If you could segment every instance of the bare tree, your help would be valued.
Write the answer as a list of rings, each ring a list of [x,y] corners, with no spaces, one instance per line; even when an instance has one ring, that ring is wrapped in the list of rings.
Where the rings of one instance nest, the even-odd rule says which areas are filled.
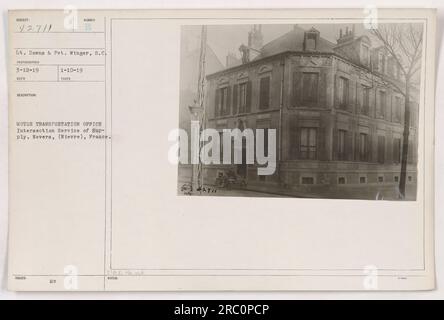
[[[402,197],[405,196],[407,164],[409,143],[410,123],[410,117],[411,113],[410,106],[412,85],[415,81],[415,77],[417,73],[421,68],[422,45],[423,39],[423,29],[421,24],[380,24],[375,28],[370,31],[382,44],[394,60],[396,66],[398,67],[404,81],[401,83],[388,77],[382,76],[383,80],[393,87],[399,93],[404,96],[405,106],[404,126],[401,159],[401,168],[399,186],[399,190]]]

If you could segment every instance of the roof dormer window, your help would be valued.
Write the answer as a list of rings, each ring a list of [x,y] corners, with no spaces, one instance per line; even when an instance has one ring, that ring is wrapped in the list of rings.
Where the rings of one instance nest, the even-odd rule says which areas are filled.
[[[312,27],[312,28],[304,33],[304,50],[315,51],[317,48],[317,44],[319,39],[319,35],[320,35],[319,31]]]

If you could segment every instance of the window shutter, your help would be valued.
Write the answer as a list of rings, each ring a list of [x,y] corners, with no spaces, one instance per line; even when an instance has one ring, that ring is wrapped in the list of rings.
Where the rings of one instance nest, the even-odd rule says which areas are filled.
[[[322,126],[317,129],[317,159],[320,160],[327,160],[325,154],[326,156],[325,147],[325,127]]]
[[[338,155],[339,143],[338,136],[339,132],[337,128],[334,128],[333,131],[333,146],[332,150],[333,150],[332,154],[333,160],[338,160],[339,156]]]
[[[375,93],[374,89],[370,88],[368,92],[369,96],[368,102],[369,100],[368,107],[368,115],[372,117],[375,117]]]
[[[220,113],[219,108],[220,92],[220,88],[217,88],[215,92],[215,101],[214,116],[217,117],[218,117]]]
[[[366,143],[367,147],[366,154],[366,161],[370,162],[374,162],[375,159],[372,159],[373,151],[372,153],[373,141],[371,133],[366,136]]]
[[[239,85],[237,84],[236,83],[233,87],[233,93],[232,110],[232,114],[235,115],[237,114],[238,106],[238,91]]]
[[[397,138],[396,137],[393,141],[393,154],[392,159],[394,163],[400,163],[400,159],[401,145],[401,140]]]
[[[264,77],[260,79],[260,83],[259,106],[260,109],[266,109],[269,107],[270,99],[270,77]]]
[[[327,106],[327,84],[326,73],[322,72],[321,72],[319,76],[319,82],[318,93],[319,97],[318,102],[318,106],[322,108],[326,108]]]
[[[292,96],[292,107],[296,107],[300,106],[301,101],[302,89],[302,73],[300,72],[293,72],[293,80],[292,93],[291,98]]]
[[[246,105],[246,112],[249,113],[251,112],[251,106],[252,88],[252,83],[250,79],[247,83],[247,88]]]
[[[354,156],[355,161],[360,161],[360,133],[358,132],[356,132],[355,135]]]
[[[347,111],[352,112],[354,112],[355,106],[355,101],[356,87],[356,83],[350,79],[349,80],[345,82],[348,84],[348,96],[347,107]]]
[[[339,84],[340,79],[338,75],[335,75],[334,84],[334,106],[335,108],[339,108],[339,96],[340,82]]]
[[[380,163],[384,163],[385,161],[385,136],[378,136],[378,151],[377,149],[378,157],[378,162]]]
[[[290,140],[289,147],[289,158],[293,160],[298,159],[299,149],[299,140],[300,134],[299,129],[297,125],[297,117],[295,116],[290,116],[289,119],[289,129],[290,127],[289,136],[289,142]]]
[[[295,141],[295,157],[293,158],[297,159],[301,158],[300,154],[301,146],[301,128],[295,124],[295,129],[294,133]]]
[[[226,90],[227,90],[227,93],[226,106],[224,115],[229,115],[231,111],[231,86],[228,86]]]
[[[356,83],[356,113],[361,114],[363,113],[363,108],[364,94],[363,89],[361,84]]]
[[[353,149],[352,147],[353,133],[349,131],[346,131],[345,136],[345,159],[349,161],[352,161],[353,159]]]

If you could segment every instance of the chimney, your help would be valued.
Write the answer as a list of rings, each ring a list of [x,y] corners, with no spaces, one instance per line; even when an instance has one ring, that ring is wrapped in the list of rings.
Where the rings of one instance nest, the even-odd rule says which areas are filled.
[[[339,39],[338,37],[337,43],[338,45],[341,44],[354,40],[354,26],[353,24],[351,29],[348,28],[350,27],[346,26],[345,31],[345,33],[344,34],[342,28],[340,29],[339,34]]]
[[[263,36],[261,30],[261,25],[253,25],[252,29],[248,34],[248,45],[246,46],[242,45],[239,49],[241,51],[243,64],[244,63],[252,60],[260,54],[260,51],[263,45]]]
[[[249,32],[248,37],[248,46],[256,50],[260,50],[262,48],[263,44],[263,36],[261,30],[261,25],[253,25],[253,27],[252,31]]]

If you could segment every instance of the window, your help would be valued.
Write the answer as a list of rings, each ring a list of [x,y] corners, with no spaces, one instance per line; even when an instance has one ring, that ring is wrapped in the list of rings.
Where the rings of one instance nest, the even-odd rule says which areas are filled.
[[[316,103],[318,98],[318,79],[319,77],[318,73],[303,73],[302,78],[303,83],[302,98],[302,102],[310,104],[311,103]]]
[[[345,160],[346,158],[345,143],[346,145],[346,131],[344,130],[338,130],[338,159],[341,160]]]
[[[264,77],[260,79],[260,89],[259,104],[259,108],[261,109],[265,109],[269,108],[270,100],[270,77],[268,76],[269,77]]]
[[[393,121],[399,123],[401,122],[401,98],[397,96],[396,95],[395,100],[393,115]]]
[[[337,91],[338,97],[338,103],[340,108],[345,109],[347,106],[348,102],[348,98],[349,86],[348,79],[341,77],[339,77],[338,86],[338,93]]]
[[[394,138],[393,141],[393,162],[396,163],[400,163],[401,147],[401,139],[399,138]]]
[[[310,160],[316,159],[317,147],[317,129],[315,128],[301,128],[300,143],[300,159],[312,159]]]
[[[399,176],[394,176],[394,182],[399,182]]]
[[[385,161],[385,136],[378,136],[378,162],[380,163],[384,163]]]
[[[263,128],[265,129],[260,129],[264,131],[264,138],[263,142],[264,152],[264,156],[267,157],[268,155],[268,131],[269,129],[267,128]],[[256,145],[258,143],[257,139],[256,141]],[[262,143],[261,141],[260,143]]]
[[[239,104],[238,102],[239,108],[239,113],[244,113],[246,112],[247,98],[247,84],[246,82],[244,83],[239,84]]]
[[[346,182],[346,181],[345,177],[338,177],[338,184],[345,184]]]
[[[220,159],[220,163],[223,163],[223,131],[219,131],[219,147]]]
[[[369,63],[369,47],[366,45],[362,44],[362,62],[366,67]]]
[[[306,33],[305,50],[315,50],[316,48],[316,42],[317,34],[313,32],[308,32]]]
[[[411,182],[412,182],[412,176],[408,176],[408,181]]]
[[[384,182],[384,176],[378,176],[378,182],[380,183]]]
[[[359,178],[360,185],[361,184],[365,184],[366,182],[366,177],[362,176]]]
[[[301,184],[314,184],[314,178],[312,177],[302,177],[301,180]]]
[[[361,113],[365,115],[369,115],[369,106],[370,92],[370,88],[365,86],[362,86],[362,106]]]
[[[359,140],[360,138],[359,149],[359,157],[360,161],[367,161],[368,153],[368,135],[364,133],[360,133]]]
[[[379,118],[384,118],[384,113],[386,106],[386,92],[384,91],[379,91],[378,94],[378,99],[376,107],[376,117]]]
[[[382,73],[386,72],[385,71],[385,63],[386,65],[385,57],[382,52],[379,52],[378,55],[378,71]]]
[[[216,115],[221,116],[226,115],[229,113],[228,106],[228,87],[224,87],[219,89],[219,93],[218,106],[218,114]]]

